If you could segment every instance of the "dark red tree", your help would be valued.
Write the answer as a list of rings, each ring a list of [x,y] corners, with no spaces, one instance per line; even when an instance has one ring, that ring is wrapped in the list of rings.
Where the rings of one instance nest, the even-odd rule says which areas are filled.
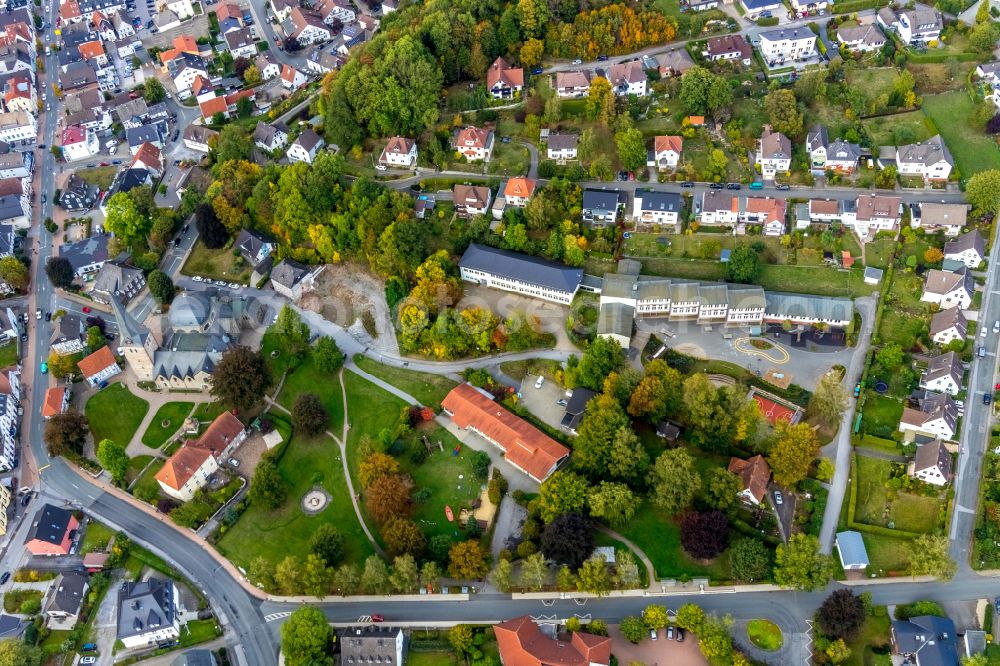
[[[684,550],[693,557],[699,559],[711,559],[722,553],[729,545],[729,526],[727,518],[721,511],[714,510],[706,512],[689,512],[683,516],[680,527],[681,541]]]
[[[816,618],[820,629],[825,636],[832,638],[843,638],[848,639],[852,637],[864,621],[866,616],[866,610],[861,599],[848,589],[837,589],[822,604],[817,612]]]

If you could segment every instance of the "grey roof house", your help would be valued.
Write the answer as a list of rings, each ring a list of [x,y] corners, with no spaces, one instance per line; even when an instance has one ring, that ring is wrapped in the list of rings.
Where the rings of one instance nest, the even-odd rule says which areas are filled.
[[[276,247],[274,241],[257,231],[248,229],[242,229],[236,240],[236,245],[239,249],[241,255],[251,266],[255,267],[263,261]]]
[[[178,596],[172,580],[151,578],[140,582],[123,582],[118,592],[117,638],[128,648],[140,647],[173,640],[179,637]]]
[[[341,658],[340,663],[345,666],[356,666],[374,664],[380,664],[384,666],[402,666],[404,655],[404,637],[402,629],[384,627],[367,626],[347,629],[340,635]]]
[[[60,574],[57,583],[50,588],[49,595],[43,610],[47,620],[47,626],[56,629],[71,629],[77,622],[79,612],[87,590],[89,586],[87,576],[73,572],[65,572]]]
[[[97,234],[86,239],[61,246],[58,255],[69,260],[78,278],[96,271],[109,259],[108,250],[108,242],[111,236],[107,234]]]
[[[573,389],[572,395],[567,402],[565,409],[565,413],[560,424],[565,429],[575,432],[577,427],[582,419],[587,405],[591,399],[597,395],[597,393],[589,389],[582,387],[578,387]]]
[[[892,621],[891,626],[891,642],[894,653],[907,657],[918,666],[956,666],[959,662],[955,624],[951,619],[932,616],[917,616],[904,621]]]
[[[71,174],[60,194],[59,201],[60,207],[69,212],[88,210],[94,206],[97,201],[99,189],[96,185],[90,184],[75,174]]]
[[[108,305],[113,297],[126,305],[141,292],[146,283],[145,275],[143,271],[123,261],[113,260],[105,263],[99,270],[95,278],[91,294],[95,301]]]
[[[621,194],[616,190],[598,190],[588,189],[583,192],[582,203],[582,218],[584,222],[596,225],[604,225],[615,222],[621,201]]]
[[[300,297],[308,277],[313,273],[309,267],[292,260],[285,259],[275,265],[270,274],[270,282],[273,289],[291,299],[296,299]]]
[[[582,279],[582,269],[527,255],[477,244],[471,244],[459,262],[460,273],[463,280],[493,288],[522,293],[547,300],[564,303],[570,303]]]

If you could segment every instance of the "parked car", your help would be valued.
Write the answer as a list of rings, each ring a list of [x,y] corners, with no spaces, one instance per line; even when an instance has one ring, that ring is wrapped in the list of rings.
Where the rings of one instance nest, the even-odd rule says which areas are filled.
[[[650,640],[655,641],[659,638],[655,629],[650,629]]]
[[[983,404],[986,405],[990,405],[992,401],[992,395],[988,393],[984,393],[983,398]],[[43,365],[44,367],[44,362]]]
[[[228,462],[232,467],[237,468],[240,466],[240,461],[234,458],[230,458]]]
[[[725,186],[721,183],[710,183],[710,186],[709,184],[710,189],[720,190],[724,188]]]
[[[732,182],[726,184],[726,189],[733,190],[740,190],[742,186],[741,185],[740,183],[732,183]]]
[[[578,59],[580,58],[576,59],[571,63],[574,65],[578,65],[582,64],[582,59]]]
[[[0,576],[0,585],[1,585],[5,583],[10,579],[11,575],[11,574],[8,570],[1,575]]]
[[[775,492],[774,494],[775,504],[779,506],[783,504],[783,498],[780,492],[776,491]]]
[[[198,282],[202,282],[203,280],[204,279],[200,276],[193,276],[192,279],[193,281]]]
[[[674,628],[672,625],[668,625],[667,630],[667,640],[674,640]]]
[[[998,320],[994,322],[993,327],[993,332],[996,333],[1000,333],[1000,320]]]
[[[606,61],[608,60],[608,56],[606,54],[602,54],[597,57],[597,61],[602,61],[600,62]]]
[[[36,309],[36,313],[35,314],[36,320],[41,320],[42,316],[42,310],[40,309]]]
[[[374,623],[379,623],[384,622],[384,618],[383,615],[374,613],[369,617],[371,617],[371,621]]]
[[[790,190],[790,186],[786,184],[781,184],[776,187],[777,190],[785,191]]]
[[[88,306],[83,306],[82,311],[82,312],[86,313],[90,313],[91,312],[91,308]]]
[[[42,374],[47,374],[48,370],[48,367],[46,362],[42,362],[40,368]]]
[[[545,381],[545,377],[540,375],[536,381],[535,383],[535,387],[536,389],[540,389],[543,385]]]
[[[684,641],[684,631],[681,627],[677,627],[676,632],[676,639],[679,643]]]
[[[93,664],[97,663],[96,657],[90,656],[86,656],[81,659],[79,663],[82,665]]]
[[[532,74],[535,75],[539,75],[543,73],[543,68],[539,67],[532,69]]]
[[[694,186],[694,182],[690,181],[685,181],[681,183],[681,187],[684,188],[693,188]]]
[[[556,401],[556,404],[560,406],[567,406],[568,402],[564,399],[560,399]]]

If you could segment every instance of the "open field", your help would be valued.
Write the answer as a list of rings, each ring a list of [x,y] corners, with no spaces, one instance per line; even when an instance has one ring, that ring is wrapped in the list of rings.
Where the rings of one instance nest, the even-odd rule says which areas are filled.
[[[238,255],[234,255],[231,248],[223,248],[216,250],[209,249],[199,239],[195,244],[188,259],[180,270],[183,275],[207,277],[216,280],[246,284],[251,274],[251,269]],[[241,262],[241,266],[237,266],[237,261]]]
[[[88,418],[95,445],[104,439],[110,439],[124,446],[128,445],[149,409],[149,404],[146,400],[134,395],[121,382],[116,382],[90,397],[85,406],[85,414]]]
[[[619,531],[641,549],[642,549],[653,564],[658,577],[665,578],[708,576],[714,581],[730,579],[729,557],[727,551],[707,565],[697,562],[686,555],[680,543],[680,534],[678,525],[672,520],[663,516],[648,502],[644,502],[631,522]]]
[[[385,381],[413,396],[422,404],[438,410],[441,402],[450,390],[457,385],[455,381],[444,376],[410,370],[380,363],[363,355],[356,355],[354,361],[360,369]]]
[[[933,497],[926,497],[895,490],[893,498],[885,485],[890,476],[892,463],[884,460],[857,456],[857,468],[858,498],[856,507],[855,522],[893,528],[911,532],[932,533],[937,530],[942,501]]]
[[[898,145],[922,141],[930,138],[935,133],[927,122],[927,118],[921,110],[897,114],[870,118],[861,121],[875,145]]]
[[[1000,148],[992,141],[969,125],[976,106],[966,91],[963,90],[925,97],[923,101],[923,110],[934,123],[942,136],[955,160],[959,172],[962,178],[968,178],[977,173],[991,169],[1000,168]]]
[[[342,429],[344,414],[342,394],[338,377],[321,371],[310,358],[306,358],[301,364],[287,375],[277,400],[282,405],[291,410],[297,395],[308,392],[313,393],[319,397],[330,416],[329,430],[339,437]]]
[[[309,539],[320,524],[327,523],[334,525],[344,537],[344,561],[360,565],[373,550],[355,516],[344,475],[338,446],[331,438],[322,436],[315,439],[293,436],[278,464],[279,472],[288,489],[288,496],[282,505],[274,511],[266,511],[253,503],[234,525],[219,540],[217,547],[222,554],[244,568],[258,555],[275,565],[290,554],[303,559],[309,551]],[[302,511],[300,503],[306,492],[317,486],[321,487],[333,498],[322,512],[309,516]]]

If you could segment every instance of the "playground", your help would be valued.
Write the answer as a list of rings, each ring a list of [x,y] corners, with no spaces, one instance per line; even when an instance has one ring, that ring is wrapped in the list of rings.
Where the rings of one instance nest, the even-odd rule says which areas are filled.
[[[748,397],[757,403],[764,418],[773,426],[782,421],[793,425],[799,421],[802,415],[801,408],[774,395],[768,393],[758,388],[752,388]]]

